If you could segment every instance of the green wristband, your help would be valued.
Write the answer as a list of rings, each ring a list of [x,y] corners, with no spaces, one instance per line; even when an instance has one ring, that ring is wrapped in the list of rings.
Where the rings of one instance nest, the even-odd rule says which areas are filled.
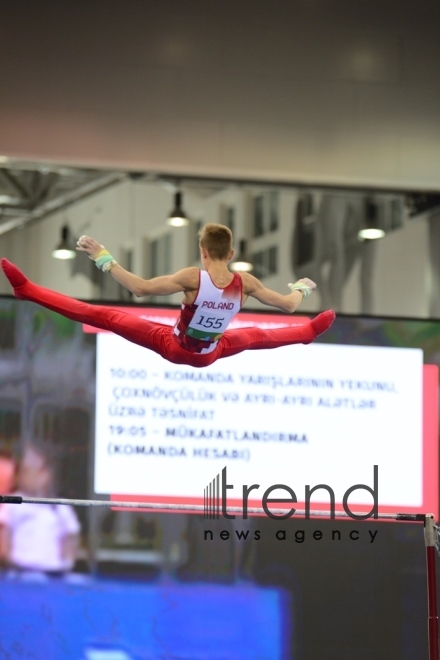
[[[104,248],[97,256],[94,260],[97,267],[104,272],[107,272],[117,264],[112,255]]]

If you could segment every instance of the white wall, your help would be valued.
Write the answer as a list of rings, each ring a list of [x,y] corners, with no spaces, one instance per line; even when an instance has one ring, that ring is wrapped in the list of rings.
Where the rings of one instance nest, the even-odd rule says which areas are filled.
[[[439,3],[435,0],[281,0],[160,0],[119,0],[62,2],[28,0],[4,0],[1,5],[0,74],[2,85],[0,112],[0,154],[60,162],[277,179],[437,188],[440,171],[440,85]]]

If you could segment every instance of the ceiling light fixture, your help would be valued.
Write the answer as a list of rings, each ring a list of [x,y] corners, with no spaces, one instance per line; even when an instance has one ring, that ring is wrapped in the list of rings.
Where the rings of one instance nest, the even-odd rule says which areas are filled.
[[[167,220],[167,224],[174,227],[180,227],[185,226],[189,224],[189,219],[183,209],[182,204],[182,191],[177,191],[174,196],[174,207],[169,215]]]
[[[71,236],[69,228],[67,225],[64,225],[61,230],[61,241],[57,246],[52,252],[52,257],[63,260],[72,259],[76,257],[76,252],[72,245]]]
[[[378,208],[374,201],[367,200],[365,215],[366,218],[365,225],[358,233],[358,239],[362,241],[365,240],[376,240],[384,237],[386,233],[380,223]]]

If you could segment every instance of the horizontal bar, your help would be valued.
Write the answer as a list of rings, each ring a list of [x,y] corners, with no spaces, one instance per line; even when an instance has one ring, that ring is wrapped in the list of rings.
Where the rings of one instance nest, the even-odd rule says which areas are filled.
[[[125,501],[71,499],[59,498],[47,498],[7,495],[0,496],[0,503],[19,504],[23,503],[78,506],[83,507],[99,507],[174,511],[178,512],[205,513],[205,505],[164,503],[131,502]],[[428,514],[396,513],[378,513],[376,518],[364,518],[359,521],[366,521],[371,522],[378,519],[411,522],[424,522]],[[309,517],[330,518],[330,511],[296,510],[291,517]],[[334,511],[335,518],[344,518],[351,519],[355,516],[365,516],[365,512],[352,512],[350,516],[347,512]],[[247,514],[267,514],[263,508],[255,507],[246,507]],[[227,513],[243,513],[243,508],[236,506],[228,506]],[[271,509],[271,513],[275,515],[286,515],[287,509]]]

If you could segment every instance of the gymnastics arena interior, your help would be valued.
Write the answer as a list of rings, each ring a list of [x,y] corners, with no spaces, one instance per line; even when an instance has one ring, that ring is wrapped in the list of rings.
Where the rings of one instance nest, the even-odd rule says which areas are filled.
[[[173,326],[180,310],[181,294],[146,296],[132,294],[75,247],[84,234],[102,243],[121,266],[145,280],[201,266],[199,233],[208,222],[224,225],[233,232],[235,253],[230,268],[240,262],[270,290],[288,296],[289,284],[308,277],[318,286],[291,315],[249,297],[230,327],[270,330],[303,324],[329,308],[337,314],[332,326],[311,343],[242,352],[200,369],[176,364],[108,332],[72,321],[32,302],[17,299],[0,270],[0,659],[50,660],[438,660],[439,380],[440,354],[440,53],[438,0],[80,0],[3,0],[0,4],[0,253],[39,285],[87,303],[115,307],[148,322]]]

